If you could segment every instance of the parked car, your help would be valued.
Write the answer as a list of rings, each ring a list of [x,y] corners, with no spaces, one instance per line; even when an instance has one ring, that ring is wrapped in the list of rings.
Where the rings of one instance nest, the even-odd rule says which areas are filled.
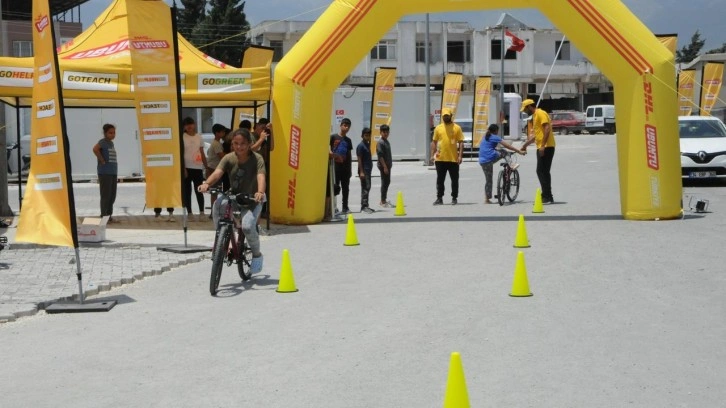
[[[681,158],[682,178],[721,178],[726,177],[726,126],[717,118],[709,116],[679,116],[679,131]]]
[[[473,120],[470,118],[457,119],[453,121],[461,127],[464,138],[464,153],[472,152],[478,152],[479,148],[477,147],[472,147],[473,139]]]
[[[587,107],[586,112],[586,121],[585,128],[591,135],[601,131],[607,134],[613,134],[616,132],[615,113],[615,105],[592,105]]]
[[[565,134],[573,133],[576,134],[581,134],[585,128],[586,118],[582,112],[574,111],[553,111],[551,115],[551,125],[553,132],[557,132]]]

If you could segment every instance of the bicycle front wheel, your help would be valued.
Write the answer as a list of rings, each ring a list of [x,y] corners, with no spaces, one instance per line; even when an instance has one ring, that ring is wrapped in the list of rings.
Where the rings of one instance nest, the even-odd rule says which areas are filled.
[[[510,174],[510,180],[507,193],[507,197],[510,202],[514,202],[518,195],[520,184],[520,180],[518,170],[512,170]]]
[[[237,259],[237,263],[238,271],[240,278],[244,281],[251,279],[251,269],[252,251],[250,247],[247,242],[246,238],[244,234],[240,233],[239,252],[239,258]]]
[[[497,188],[497,200],[500,206],[504,204],[505,189],[504,176],[504,170],[501,170],[498,175]]]
[[[225,262],[229,248],[229,245],[231,237],[232,229],[231,225],[221,225],[218,230],[217,234],[218,234],[212,257],[212,267],[210,279],[210,294],[215,297],[221,276],[222,268]]]

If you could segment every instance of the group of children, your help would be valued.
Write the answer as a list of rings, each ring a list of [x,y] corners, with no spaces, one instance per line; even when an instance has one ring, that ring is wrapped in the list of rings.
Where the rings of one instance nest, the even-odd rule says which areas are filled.
[[[342,213],[349,213],[348,201],[349,191],[349,181],[352,176],[352,141],[347,135],[351,125],[350,119],[342,118],[340,125],[340,131],[330,136],[330,156],[333,160],[335,177],[334,190],[334,196],[342,192]],[[361,212],[370,214],[376,212],[369,206],[369,196],[373,167],[371,143],[372,129],[365,127],[361,133],[362,141],[356,146],[357,165],[358,163],[357,173],[361,183]],[[390,182],[390,177],[392,164],[392,156],[390,144],[388,140],[390,129],[388,125],[381,125],[380,130],[381,137],[376,146],[377,166],[381,174],[381,192],[380,207],[389,208],[393,206],[387,198],[387,193]]]

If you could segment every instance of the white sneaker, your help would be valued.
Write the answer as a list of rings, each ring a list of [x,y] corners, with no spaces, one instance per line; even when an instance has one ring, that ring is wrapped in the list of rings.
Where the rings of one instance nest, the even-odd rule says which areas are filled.
[[[166,220],[168,222],[176,222],[176,221],[173,215],[170,214]]]

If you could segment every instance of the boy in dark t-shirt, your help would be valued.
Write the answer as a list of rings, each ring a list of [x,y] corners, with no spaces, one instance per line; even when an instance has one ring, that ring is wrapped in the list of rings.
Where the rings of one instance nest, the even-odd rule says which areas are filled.
[[[330,135],[330,150],[333,155],[335,163],[335,190],[334,194],[337,195],[338,191],[342,191],[342,212],[346,213],[350,212],[348,205],[349,189],[350,179],[352,176],[352,141],[347,135],[351,125],[351,120],[344,117],[341,121],[339,133]]]
[[[369,206],[369,193],[371,186],[371,178],[373,165],[372,160],[372,156],[370,148],[371,136],[371,130],[367,127],[362,130],[362,140],[357,147],[356,151],[358,163],[358,173],[361,183],[361,212],[367,213],[369,214],[375,212]]]

